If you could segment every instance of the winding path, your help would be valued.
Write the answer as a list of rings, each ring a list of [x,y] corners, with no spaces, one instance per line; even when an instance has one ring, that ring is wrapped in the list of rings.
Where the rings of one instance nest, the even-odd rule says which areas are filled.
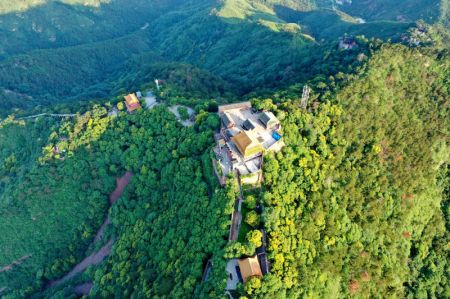
[[[113,243],[113,239],[110,239],[106,245],[102,247],[99,251],[87,257],[81,262],[74,267],[70,272],[61,278],[50,282],[47,287],[50,288],[54,286],[60,285],[66,282],[74,277],[78,274],[86,270],[89,266],[98,264],[102,262],[104,258],[110,254],[112,247]]]
[[[91,254],[78,264],[68,273],[59,279],[51,281],[47,284],[46,288],[49,288],[60,285],[66,282],[74,277],[78,274],[84,272],[89,266],[96,265],[100,264],[111,252],[114,241],[112,237],[105,246],[103,246],[100,250],[96,252]],[[118,200],[123,193],[124,189],[128,186],[133,176],[132,172],[128,171],[121,177],[116,179],[116,186],[115,190],[111,193],[109,197],[109,201],[111,206]],[[110,222],[109,215],[105,220],[97,233],[93,243],[94,244],[101,240],[107,227]],[[88,285],[86,284],[81,286]]]
[[[19,265],[24,261],[32,256],[31,254],[24,256],[17,260],[12,262],[10,265],[5,266],[1,268],[0,269],[0,273],[9,271],[10,270],[15,266]]]
[[[15,120],[23,120],[36,118],[44,116],[57,117],[61,118],[68,117],[75,117],[78,115],[76,114],[58,114],[44,113],[40,113],[42,114],[33,115],[25,117],[18,118]]]
[[[117,178],[116,181],[116,189],[110,194],[109,201],[111,206],[118,200],[123,193],[123,192],[125,188],[129,183],[134,173],[130,172],[126,172],[121,178]],[[109,216],[108,216],[98,231],[94,240],[94,243],[96,243],[102,238],[107,227],[110,223],[110,219]]]

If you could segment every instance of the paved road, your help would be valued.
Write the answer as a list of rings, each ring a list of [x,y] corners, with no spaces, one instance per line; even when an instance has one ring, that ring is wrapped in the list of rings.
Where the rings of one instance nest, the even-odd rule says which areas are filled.
[[[157,105],[157,101],[155,97],[153,96],[148,96],[144,97],[144,98],[146,106],[147,109],[151,109],[155,106]]]
[[[194,116],[195,112],[192,108],[185,106],[178,105],[174,105],[174,106],[169,107],[169,109],[176,117],[181,124],[186,127],[193,126],[194,124],[194,122],[189,119],[187,120],[181,120],[181,117],[178,111],[179,106],[180,107],[184,107],[188,110],[189,118],[191,118]]]

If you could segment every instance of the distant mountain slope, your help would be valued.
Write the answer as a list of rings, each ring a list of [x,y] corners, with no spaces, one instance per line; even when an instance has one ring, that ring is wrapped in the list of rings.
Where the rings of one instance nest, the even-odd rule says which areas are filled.
[[[77,45],[106,40],[129,34],[147,26],[160,15],[170,9],[176,9],[182,1],[178,0],[157,1],[131,0],[115,0],[109,1],[100,7],[85,5],[94,1],[49,1],[45,5],[33,6],[26,10],[15,13],[0,14],[0,59],[16,54],[24,53],[31,50],[38,49],[57,48]],[[10,3],[10,1],[2,3]]]
[[[74,5],[81,5],[85,6],[98,7],[103,3],[107,3],[111,0],[22,0],[18,1],[4,0],[0,0],[0,14],[23,11],[36,6],[43,5],[52,2],[57,2]]]
[[[277,6],[276,9],[277,16],[287,22],[299,24],[303,32],[311,36],[317,40],[335,40],[341,36],[346,35],[363,35],[369,38],[375,37],[385,39],[391,39],[395,40],[399,38],[401,34],[407,31],[407,29],[415,24],[411,22],[379,21],[361,22],[361,20],[356,19],[342,12],[329,9],[320,9],[306,12],[294,10],[283,6]]]
[[[385,20],[396,21],[413,22],[419,19],[422,19],[428,22],[434,22],[438,20],[441,8],[447,5],[445,0],[410,0],[402,1],[380,0],[286,0],[224,0],[222,6],[225,12],[229,15],[233,13],[242,15],[245,9],[250,15],[252,10],[257,10],[268,11],[271,7],[280,6],[303,12],[325,9],[331,9],[340,10],[354,17],[363,18],[369,21]]]
[[[428,22],[434,22],[438,20],[440,11],[440,4],[446,2],[446,0],[424,0],[402,1],[380,0],[375,1],[371,0],[346,0],[340,1],[344,4],[336,6],[347,13],[356,17],[360,17],[369,21],[379,20],[403,21],[408,22],[415,21],[419,19],[422,19]]]
[[[407,30],[411,23],[392,21],[372,21],[362,25],[350,15],[329,9],[333,7],[332,1],[292,0],[227,0],[219,2],[212,0],[183,1],[179,0],[158,1],[130,0],[112,0],[99,5],[78,5],[79,1],[72,2],[48,1],[43,5],[22,7],[18,4],[14,7],[21,13],[0,14],[0,73],[0,107],[4,108],[0,113],[5,114],[13,108],[23,108],[58,102],[112,96],[115,79],[133,75],[125,63],[137,55],[151,54],[152,60],[133,65],[132,72],[141,73],[142,69],[154,74],[148,65],[160,70],[156,63],[187,63],[220,77],[232,85],[237,94],[244,94],[261,85],[268,87],[285,85],[294,80],[305,81],[319,74],[325,76],[344,70],[348,65],[326,61],[339,36],[346,34],[383,38],[392,38]],[[34,4],[43,2],[28,1]]]
[[[242,19],[246,18],[265,25],[270,28],[284,27],[293,28],[316,39],[335,39],[343,34],[358,35],[364,35],[368,37],[389,38],[396,38],[416,21],[422,19],[432,23],[438,21],[440,13],[445,2],[437,0],[429,1],[415,1],[411,0],[399,2],[387,1],[360,1],[309,0],[298,1],[280,0],[248,0],[244,1],[229,0],[224,1],[219,12],[220,16],[230,20]]]
[[[81,94],[85,92],[84,88],[91,86],[104,81],[130,57],[135,54],[151,50],[147,42],[136,35],[126,37],[84,45],[51,50],[39,50],[26,54],[16,56],[6,60],[0,64],[0,76],[3,88],[17,91],[24,94],[31,94],[34,98],[39,98],[41,103],[56,103],[62,98],[66,98]],[[96,95],[100,97],[106,95],[107,91]]]
[[[186,62],[207,70],[234,84],[239,92],[247,92],[254,86],[270,82],[278,82],[295,74],[289,67],[296,59],[307,56],[298,54],[308,43],[300,36],[287,32],[278,33],[260,25],[244,21],[242,24],[229,24],[211,12],[217,2],[205,0],[186,3],[179,7],[173,6],[171,11],[163,14],[157,18],[150,17],[146,25],[122,37],[57,49],[48,49],[12,56],[0,63],[0,89],[6,89],[33,97],[40,103],[53,103],[70,99],[74,97],[81,98],[100,97],[107,96],[109,87],[103,84],[106,80],[110,82],[117,78],[130,73],[130,68],[123,64],[133,56],[153,52],[160,57],[159,62]],[[140,61],[140,65],[132,65],[131,70],[147,69],[149,64],[158,69],[157,60]],[[11,102],[12,107],[21,107]]]

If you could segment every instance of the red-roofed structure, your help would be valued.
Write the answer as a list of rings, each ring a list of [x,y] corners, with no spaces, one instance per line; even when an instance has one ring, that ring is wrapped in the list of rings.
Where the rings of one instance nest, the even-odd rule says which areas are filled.
[[[133,93],[124,97],[125,101],[125,104],[129,113],[133,112],[136,110],[141,108],[141,106],[137,97],[134,93]]]

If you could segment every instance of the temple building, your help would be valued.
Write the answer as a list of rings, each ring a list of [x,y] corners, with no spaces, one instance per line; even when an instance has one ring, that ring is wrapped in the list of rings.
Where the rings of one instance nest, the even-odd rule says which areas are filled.
[[[248,281],[251,277],[261,277],[263,276],[259,262],[257,256],[252,256],[254,257],[250,257],[238,260],[238,263],[242,278],[244,283]]]
[[[262,144],[253,136],[251,132],[241,131],[235,136],[231,138],[231,139],[236,146],[239,151],[244,158],[245,159],[262,154],[264,152],[264,148]]]
[[[272,129],[276,127],[276,126],[280,124],[279,120],[278,120],[272,112],[264,112],[260,114],[259,121],[268,129]]]
[[[125,100],[125,104],[127,108],[127,111],[130,113],[134,112],[136,110],[140,109],[141,107],[140,103],[137,97],[134,93],[132,93],[124,97]]]

